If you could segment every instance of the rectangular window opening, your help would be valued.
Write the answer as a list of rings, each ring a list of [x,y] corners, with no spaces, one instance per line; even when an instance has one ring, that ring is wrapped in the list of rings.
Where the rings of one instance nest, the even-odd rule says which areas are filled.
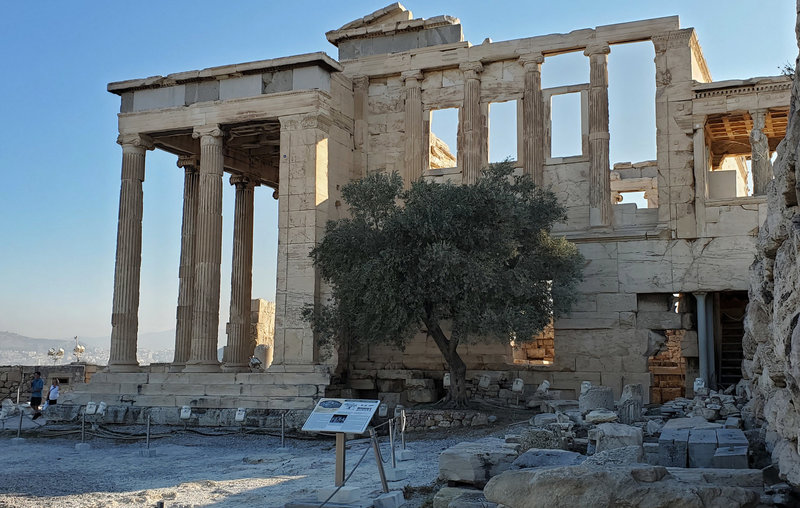
[[[555,355],[554,348],[554,330],[553,321],[551,320],[548,326],[533,340],[516,344],[512,342],[513,360],[513,364],[524,365],[537,365],[541,366],[553,364]]]
[[[490,103],[489,108],[489,127],[488,131],[489,145],[489,163],[499,162],[509,159],[513,161],[518,161],[518,152],[517,141],[518,137],[517,110],[518,108],[517,101],[505,101],[507,102]]]
[[[542,68],[542,88],[550,88],[568,85],[589,83],[589,59],[580,51],[557,55],[546,56]]]
[[[429,169],[440,169],[457,167],[458,132],[459,108],[447,108],[431,111],[429,146]]]
[[[551,96],[551,142],[550,153],[551,158],[577,156],[582,155],[582,128],[581,93],[575,92],[556,95]]]
[[[609,105],[610,160],[613,168],[614,163],[628,161],[634,163],[656,159],[655,80],[654,46],[649,40],[645,42],[613,45],[608,56]]]
[[[620,199],[616,204],[627,204],[631,203],[635,204],[639,208],[647,208],[649,207],[647,198],[644,191],[634,191],[630,192],[620,192]]]

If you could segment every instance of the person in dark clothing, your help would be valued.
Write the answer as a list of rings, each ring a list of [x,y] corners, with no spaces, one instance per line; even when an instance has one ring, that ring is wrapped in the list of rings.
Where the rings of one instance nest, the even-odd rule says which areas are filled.
[[[34,411],[33,420],[38,418],[43,415],[39,410],[42,400],[42,393],[44,385],[44,382],[39,371],[34,371],[34,377],[31,383],[31,393],[30,406]]]

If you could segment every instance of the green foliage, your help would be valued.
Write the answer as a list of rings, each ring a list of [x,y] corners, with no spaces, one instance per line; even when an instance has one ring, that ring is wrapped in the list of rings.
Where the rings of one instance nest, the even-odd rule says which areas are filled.
[[[351,217],[328,222],[325,237],[311,254],[323,277],[333,287],[333,299],[328,304],[306,309],[304,314],[323,340],[347,338],[360,343],[388,343],[401,347],[425,324],[449,322],[457,341],[495,340],[504,342],[532,340],[552,319],[568,311],[574,299],[574,289],[581,276],[582,258],[573,244],[548,234],[555,223],[566,219],[565,211],[552,192],[535,186],[529,175],[513,176],[513,166],[508,161],[490,166],[475,185],[457,185],[433,183],[420,180],[404,191],[399,175],[373,174],[343,187],[343,197],[350,207]]]

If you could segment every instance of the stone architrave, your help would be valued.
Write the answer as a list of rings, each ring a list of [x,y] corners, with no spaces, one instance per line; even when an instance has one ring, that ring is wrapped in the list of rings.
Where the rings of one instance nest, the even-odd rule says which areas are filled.
[[[404,121],[405,127],[405,174],[403,175],[404,185],[409,188],[411,183],[421,177],[424,170],[425,153],[427,149],[425,142],[426,137],[423,131],[423,117],[421,91],[422,71],[407,71],[400,74],[405,84],[405,116]]]
[[[142,184],[145,177],[145,152],[154,148],[152,140],[147,136],[135,134],[125,134],[118,137],[117,141],[122,147],[123,152],[114,284],[110,356],[108,367],[111,372],[131,372],[139,370],[136,357],[138,326],[138,315],[141,263],[143,196]]]
[[[235,175],[230,177],[230,183],[236,187],[233,253],[231,280],[230,319],[227,330],[228,334],[227,362],[223,370],[238,371],[247,370],[249,358],[255,351],[255,337],[250,333],[252,276],[254,187],[258,184],[246,176]]]
[[[768,139],[764,132],[767,110],[760,109],[749,112],[753,122],[753,127],[749,135],[751,150],[751,169],[753,181],[754,195],[766,195],[768,183],[772,180],[772,164],[770,160],[770,152]]]
[[[462,167],[462,184],[472,184],[476,182],[479,176],[483,162],[483,153],[485,142],[484,127],[485,123],[480,101],[480,73],[484,70],[481,62],[468,62],[460,64],[459,68],[464,74],[464,99],[460,130],[464,141],[464,146],[459,148],[460,158],[463,162]]]
[[[607,43],[587,47],[584,53],[590,60],[589,115],[590,189],[589,201],[590,205],[590,226],[607,226],[611,224],[612,214],[610,184],[609,151],[609,121],[607,61],[610,48]]]
[[[199,162],[195,156],[182,156],[178,158],[177,165],[185,170],[180,262],[179,271],[179,289],[176,322],[176,331],[174,361],[170,367],[170,371],[181,371],[189,358],[191,348],[194,282],[196,226],[198,205],[198,184],[199,176],[198,172]]]
[[[537,185],[543,185],[544,147],[545,130],[544,121],[544,105],[541,84],[541,66],[544,61],[542,53],[530,53],[521,55],[519,60],[525,71],[525,86],[523,96],[523,170],[531,176]]]
[[[192,339],[190,353],[184,372],[219,372],[219,362],[217,358],[217,348],[219,317],[220,277],[222,233],[222,187],[223,165],[223,133],[217,124],[194,128],[193,137],[200,138],[201,149],[199,179],[199,194],[195,251],[195,270],[193,308]]]

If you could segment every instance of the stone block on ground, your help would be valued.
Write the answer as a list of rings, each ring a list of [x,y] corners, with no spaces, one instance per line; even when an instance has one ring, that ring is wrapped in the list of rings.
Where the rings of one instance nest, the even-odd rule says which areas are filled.
[[[687,457],[689,434],[689,429],[669,429],[665,426],[659,438],[659,465],[667,467],[687,467]]]
[[[644,444],[643,442],[644,461],[651,465],[660,465],[659,460],[659,443],[651,443],[645,442]]]
[[[580,411],[585,414],[594,409],[601,409],[614,410],[614,397],[612,388],[605,386],[590,386],[584,390],[583,388],[578,401]]]
[[[595,448],[596,452],[629,446],[642,446],[643,438],[642,431],[640,428],[617,423],[602,423],[595,428],[590,430],[589,439],[595,442]]]
[[[584,419],[586,423],[593,424],[597,424],[617,421],[619,418],[617,414],[613,411],[605,409],[597,409],[590,411],[585,415]]]
[[[602,467],[611,465],[612,466],[636,464],[645,464],[646,462],[642,446],[628,446],[601,451],[587,458],[584,464],[586,466],[597,466]]]
[[[556,413],[542,413],[538,414],[531,418],[530,424],[536,427],[543,427],[549,424],[558,422]]]
[[[575,465],[581,464],[587,457],[576,452],[557,449],[529,449],[521,454],[512,462],[511,469],[557,467]]]
[[[717,447],[717,436],[715,430],[702,430],[694,429],[690,431],[688,443],[688,463],[690,468],[708,468],[712,467],[713,458]]]
[[[405,500],[402,491],[389,491],[391,492],[381,494],[373,500],[373,504],[374,508],[398,508],[405,505]]]
[[[463,442],[453,446],[442,452],[439,457],[439,478],[449,481],[474,485],[482,488],[491,477],[509,468],[518,455],[519,445],[506,443],[502,439],[494,438],[486,438],[471,442]]]
[[[718,448],[717,449],[712,459],[712,467],[722,469],[748,469],[748,448],[745,446],[730,446],[732,447]]]
[[[685,480],[664,472],[664,467],[638,465],[611,468],[600,468],[581,465],[547,469],[509,470],[491,479],[483,490],[488,501],[516,508],[561,508],[614,506],[676,508],[699,508],[710,507],[741,508],[757,506],[759,495],[754,491],[740,487],[717,484],[703,477],[695,477]]]
[[[718,447],[722,448],[725,447],[743,447],[747,448],[749,445],[747,438],[742,430],[736,429],[719,429],[716,431],[717,437]]]

